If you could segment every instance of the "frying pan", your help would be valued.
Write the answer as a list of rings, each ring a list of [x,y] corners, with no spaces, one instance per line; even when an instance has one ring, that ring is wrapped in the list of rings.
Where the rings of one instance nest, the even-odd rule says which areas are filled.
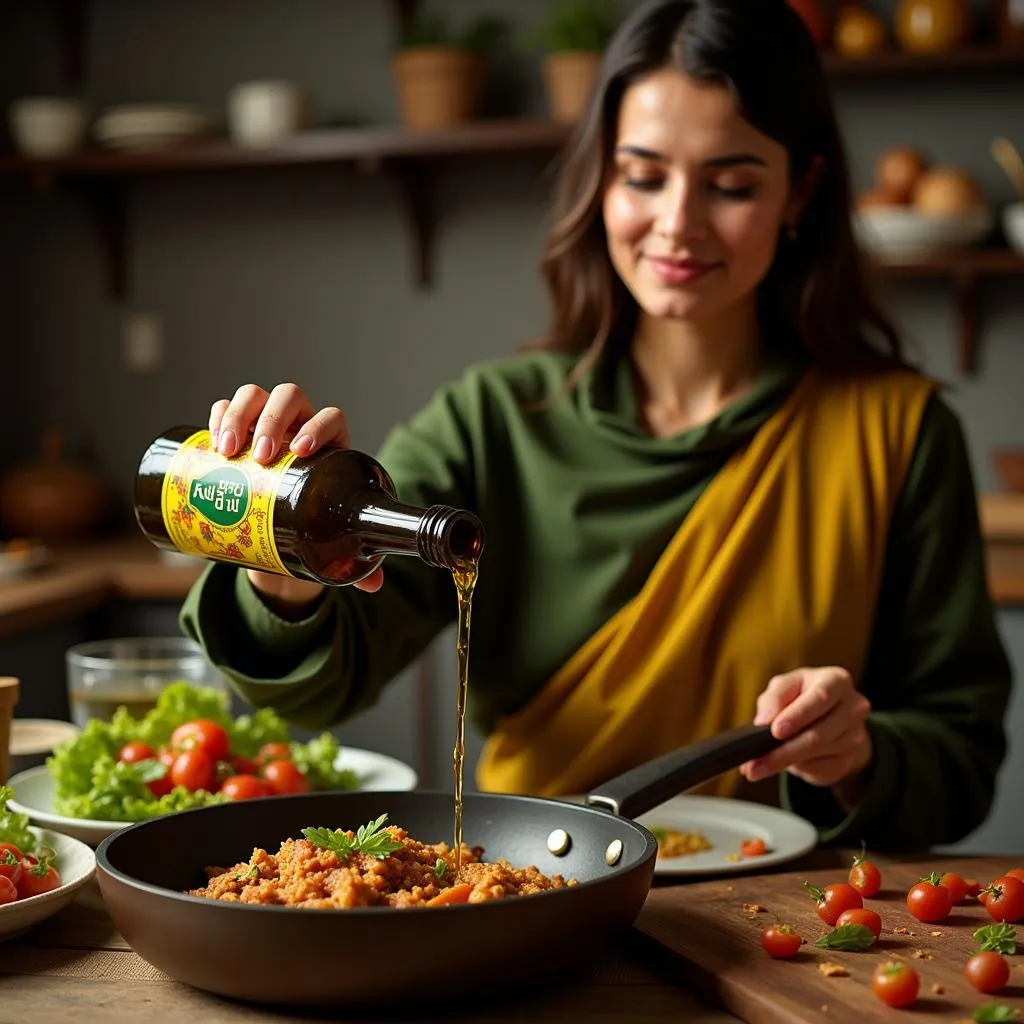
[[[496,794],[468,794],[464,802],[464,839],[469,846],[483,846],[485,860],[505,859],[515,867],[537,866],[541,872],[575,878],[580,884],[551,892],[448,907],[321,909],[242,904],[187,896],[181,891],[206,884],[206,865],[229,866],[247,860],[255,846],[274,853],[285,838],[298,838],[305,826],[353,829],[383,814],[421,842],[452,841],[453,796],[446,792],[357,792],[305,794],[232,802],[168,815],[131,826],[107,836],[97,848],[97,877],[106,906],[124,938],[141,957],[176,980],[219,995],[261,1003],[362,1006],[403,1003],[441,1005],[479,989],[507,995],[568,974],[593,960],[615,933],[633,925],[652,883],[658,844],[650,831],[632,820],[679,793],[773,749],[778,744],[767,727],[745,726],[684,747],[615,777],[586,796],[583,805],[552,799]]]

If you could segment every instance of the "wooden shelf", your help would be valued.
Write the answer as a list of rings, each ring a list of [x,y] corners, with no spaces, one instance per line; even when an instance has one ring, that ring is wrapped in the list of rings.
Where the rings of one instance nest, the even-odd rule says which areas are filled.
[[[889,261],[873,264],[872,271],[881,278],[912,278],[947,277],[952,284],[957,317],[959,365],[962,373],[971,374],[977,369],[977,351],[980,334],[979,293],[981,282],[986,278],[1024,276],[1024,255],[1005,248],[951,251],[936,254],[925,259],[906,261]]]
[[[964,72],[979,75],[987,73],[1024,72],[1024,51],[994,46],[978,46],[965,47],[944,53],[928,54],[914,54],[892,49],[861,58],[847,58],[833,52],[823,52],[822,57],[827,74],[834,79],[864,79],[883,76],[931,76]]]
[[[269,147],[241,147],[226,139],[211,139],[158,150],[112,150],[92,149],[58,160],[34,160],[11,154],[0,154],[0,177],[24,181],[43,194],[64,180],[88,200],[102,240],[107,262],[109,292],[115,299],[124,298],[128,291],[127,216],[127,186],[132,180],[149,176],[199,172],[351,165],[364,173],[391,172],[402,194],[412,242],[412,278],[419,288],[432,284],[432,257],[435,220],[431,198],[429,164],[445,159],[518,152],[554,155],[569,135],[565,126],[543,121],[479,121],[447,130],[415,131],[398,126],[344,128],[305,132]]]

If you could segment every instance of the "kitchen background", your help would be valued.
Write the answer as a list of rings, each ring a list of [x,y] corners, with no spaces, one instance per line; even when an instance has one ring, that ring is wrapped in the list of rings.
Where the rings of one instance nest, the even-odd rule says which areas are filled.
[[[316,404],[339,404],[347,413],[354,445],[373,452],[392,423],[411,414],[468,362],[511,353],[543,329],[547,302],[536,267],[545,232],[553,146],[535,146],[426,160],[435,226],[430,287],[419,287],[412,272],[414,245],[400,180],[382,167],[334,163],[85,178],[27,174],[17,157],[0,159],[0,287],[6,384],[0,410],[0,471],[36,457],[45,428],[60,427],[70,457],[91,464],[114,493],[109,535],[131,531],[130,489],[137,460],[150,439],[172,423],[204,423],[211,402],[245,383],[300,382]],[[117,0],[60,4],[9,0],[0,9],[0,100],[57,93],[79,95],[94,114],[115,103],[195,103],[223,123],[228,89],[254,79],[290,79],[309,87],[315,126],[398,125],[401,116],[389,62],[397,5],[380,0]],[[1024,148],[1024,56],[1014,62],[950,61],[911,74],[879,65],[870,73],[832,76],[859,194],[872,188],[877,159],[886,149],[907,144],[972,176],[996,214],[1016,197],[1009,179],[990,154],[991,139],[1003,135]],[[991,462],[994,448],[1023,443],[1024,308],[1019,269],[978,281],[976,368],[965,372],[953,279],[949,276],[886,278],[884,297],[926,368],[950,382],[947,399],[962,416],[982,493],[1003,490]],[[124,599],[66,605],[35,617],[18,612],[17,581],[0,582],[0,671],[22,677],[21,715],[57,714],[64,700],[64,650],[73,643],[99,635],[176,632],[177,597]],[[448,633],[388,691],[380,706],[336,731],[343,740],[413,761],[427,786],[449,786],[454,710],[454,644]],[[462,26],[481,13],[505,18],[509,30],[491,58],[483,116],[544,121],[548,116],[539,53],[521,40],[554,6],[544,0],[429,0],[429,8]],[[1024,699],[1018,691],[1010,717],[1011,752],[995,814],[964,846],[981,850],[1024,850],[1024,833],[1012,795],[1024,781]],[[112,295],[110,252],[95,215],[105,201],[123,201],[125,288]],[[999,623],[1018,669],[1024,669],[1024,590],[1000,604]],[[66,14],[83,11],[82,47],[63,47]],[[867,5],[891,25],[896,3],[880,0]],[[68,56],[83,58],[81,83],[68,82]],[[976,5],[980,32],[994,5]]]

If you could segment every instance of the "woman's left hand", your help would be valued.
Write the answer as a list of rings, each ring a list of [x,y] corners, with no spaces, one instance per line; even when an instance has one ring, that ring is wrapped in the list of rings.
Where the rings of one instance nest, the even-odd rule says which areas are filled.
[[[744,764],[739,771],[752,783],[786,770],[810,784],[818,786],[835,786],[859,774],[870,764],[873,754],[871,739],[865,723],[871,708],[869,701],[856,689],[849,672],[839,667],[799,668],[772,678],[758,699],[754,725],[771,725],[773,735],[784,742],[769,754]]]

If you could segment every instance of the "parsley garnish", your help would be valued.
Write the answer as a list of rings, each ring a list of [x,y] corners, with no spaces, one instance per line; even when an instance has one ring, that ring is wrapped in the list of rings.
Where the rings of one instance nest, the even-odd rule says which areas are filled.
[[[846,924],[837,928],[818,939],[815,945],[821,948],[848,951],[862,951],[871,947],[875,941],[875,936],[871,929],[859,924]]]
[[[979,1024],[997,1024],[1001,1022],[1012,1021],[1016,1019],[1016,1011],[1007,1005],[990,1002],[980,1007],[973,1012],[972,1019]]]
[[[391,853],[401,848],[402,843],[391,839],[391,831],[383,831],[382,827],[389,816],[383,813],[378,819],[358,828],[353,839],[347,833],[321,827],[303,829],[302,834],[312,844],[336,853],[340,857],[347,857],[357,851],[382,860]]]
[[[446,874],[447,866],[446,862],[442,859],[438,858],[434,867],[435,874],[439,880],[442,880]]]
[[[973,933],[973,938],[979,942],[979,951],[993,951],[1003,954],[1013,955],[1016,951],[1016,933],[1013,925],[1005,922],[981,927]]]
[[[254,865],[250,865],[247,870],[233,876],[235,881],[241,881],[245,882],[254,881],[260,877],[259,869]]]

